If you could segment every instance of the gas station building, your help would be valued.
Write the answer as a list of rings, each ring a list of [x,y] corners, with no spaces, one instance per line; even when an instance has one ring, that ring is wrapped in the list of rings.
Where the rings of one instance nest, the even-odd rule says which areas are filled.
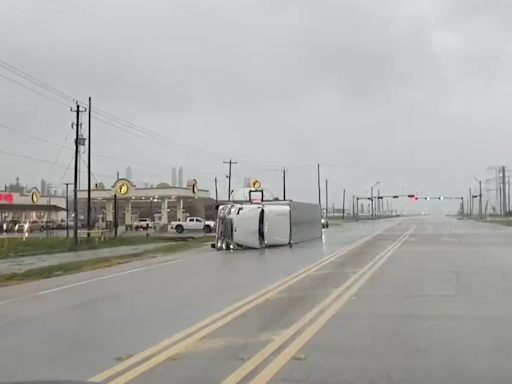
[[[208,190],[199,189],[196,180],[189,180],[186,187],[172,187],[166,183],[161,183],[152,188],[140,188],[126,178],[119,178],[111,188],[105,188],[102,184],[91,190],[91,215],[94,222],[105,223],[106,228],[112,228],[114,223],[114,212],[117,211],[118,224],[129,230],[133,228],[133,223],[140,218],[148,218],[154,221],[161,230],[166,231],[171,221],[183,221],[189,216],[194,216],[206,218],[215,214],[214,208],[215,200],[211,199]],[[87,200],[88,190],[77,190],[78,200],[82,203]],[[117,201],[117,210],[114,206],[114,201]]]
[[[17,220],[21,221],[36,220],[56,220],[65,219],[66,215],[66,198],[62,196],[42,196],[37,188],[32,188],[26,193],[3,191],[0,192],[0,221],[4,221]]]

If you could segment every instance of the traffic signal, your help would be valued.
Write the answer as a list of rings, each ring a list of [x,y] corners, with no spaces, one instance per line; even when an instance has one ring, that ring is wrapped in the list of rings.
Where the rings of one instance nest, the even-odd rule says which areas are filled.
[[[407,195],[407,197],[411,198],[415,198],[416,197],[413,193],[412,195]]]

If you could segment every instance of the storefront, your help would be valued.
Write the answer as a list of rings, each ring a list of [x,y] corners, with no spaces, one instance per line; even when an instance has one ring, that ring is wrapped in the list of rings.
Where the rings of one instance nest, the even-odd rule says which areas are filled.
[[[117,214],[118,224],[129,230],[138,218],[148,218],[154,221],[165,231],[168,227],[168,223],[174,220],[183,220],[188,216],[195,216],[207,218],[207,214],[214,209],[215,201],[210,199],[208,190],[199,189],[196,180],[188,180],[186,188],[172,187],[165,183],[158,184],[155,188],[140,188],[127,179],[123,178],[118,180],[111,188],[95,189],[91,190],[92,210],[93,222],[105,223],[106,228],[111,228],[113,224],[115,211]],[[87,190],[78,190],[78,201],[83,204],[87,199]],[[114,206],[114,199],[117,203],[117,207]]]
[[[65,197],[57,196],[42,196],[37,188],[33,188],[26,194],[14,192],[0,192],[0,222],[4,222],[14,220],[20,221],[37,220],[58,220],[65,219],[66,215],[66,201]]]

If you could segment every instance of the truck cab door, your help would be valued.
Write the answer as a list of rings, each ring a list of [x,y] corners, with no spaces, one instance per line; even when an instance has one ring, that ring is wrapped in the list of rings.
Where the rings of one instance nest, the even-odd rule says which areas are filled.
[[[197,230],[202,230],[204,226],[204,223],[202,219],[198,218],[193,218],[194,222],[192,224],[192,229]]]

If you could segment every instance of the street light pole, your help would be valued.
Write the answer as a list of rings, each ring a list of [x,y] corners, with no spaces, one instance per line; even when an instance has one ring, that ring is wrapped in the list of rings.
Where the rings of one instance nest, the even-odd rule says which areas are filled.
[[[371,198],[371,218],[373,221],[374,217],[374,210],[373,193],[373,188],[375,187],[371,187],[371,196],[370,194]]]
[[[374,219],[374,194],[373,192],[375,187],[381,183],[380,181],[379,181],[375,183],[373,187],[371,187],[371,219]]]
[[[479,200],[479,215],[480,219],[483,219],[483,214],[482,197],[482,182],[474,176],[475,181],[479,184],[479,196],[478,194]]]

